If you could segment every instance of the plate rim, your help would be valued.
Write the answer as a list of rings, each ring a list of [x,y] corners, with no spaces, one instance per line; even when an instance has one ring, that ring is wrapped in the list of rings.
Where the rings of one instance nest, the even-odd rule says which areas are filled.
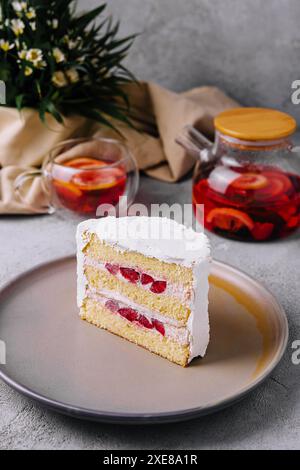
[[[41,404],[47,408],[65,415],[76,418],[106,423],[127,424],[154,424],[178,422],[184,421],[207,415],[221,410],[241,400],[250,393],[269,377],[272,372],[280,362],[286,350],[289,337],[289,328],[287,316],[284,309],[273,293],[262,283],[258,281],[250,275],[242,270],[222,261],[213,259],[212,264],[224,269],[224,268],[249,280],[260,289],[265,291],[276,307],[281,326],[280,333],[281,339],[280,344],[273,358],[263,372],[259,374],[255,380],[241,389],[238,393],[229,396],[215,403],[209,404],[204,407],[196,407],[175,411],[152,413],[111,412],[96,410],[79,406],[73,405],[50,398],[33,390],[12,378],[2,370],[3,365],[0,365],[0,379],[12,388],[21,394]],[[76,255],[69,255],[40,263],[14,277],[4,284],[0,289],[0,303],[7,290],[12,288],[23,279],[37,271],[59,263],[64,263],[76,260]]]

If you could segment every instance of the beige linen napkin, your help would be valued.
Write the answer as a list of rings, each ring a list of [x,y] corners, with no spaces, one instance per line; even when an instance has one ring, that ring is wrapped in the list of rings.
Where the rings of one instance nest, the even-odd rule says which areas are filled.
[[[238,105],[216,87],[202,87],[193,89],[183,93],[174,93],[150,82],[128,85],[127,90],[131,104],[131,115],[139,130],[135,130],[116,123],[137,162],[139,168],[145,171],[148,175],[163,181],[176,182],[190,170],[194,163],[193,158],[187,155],[182,148],[175,143],[175,138],[186,124],[194,125],[202,132],[210,137],[213,137],[213,117],[223,110]],[[77,116],[65,119],[64,125],[60,125],[50,116],[47,120],[47,126],[41,123],[37,113],[31,109],[23,110],[21,114],[15,109],[0,106],[0,214],[22,214],[33,213],[27,202],[34,205],[39,213],[45,212],[45,197],[39,177],[24,188],[27,204],[20,201],[14,191],[13,186],[16,177],[29,169],[39,168],[53,146],[63,140],[75,137],[97,135],[119,138],[121,137],[110,130],[102,128],[99,124]]]

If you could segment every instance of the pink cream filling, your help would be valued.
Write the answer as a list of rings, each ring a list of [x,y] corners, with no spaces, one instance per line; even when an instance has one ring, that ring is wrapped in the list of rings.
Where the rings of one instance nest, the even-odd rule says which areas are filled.
[[[120,266],[116,264],[108,263],[104,263],[85,257],[85,264],[108,272],[120,280],[135,284],[142,288],[158,295],[168,295],[176,297],[190,307],[193,295],[193,291],[184,289],[178,284],[174,284],[162,279],[157,279],[153,274],[141,272],[140,270],[126,266]]]
[[[163,336],[169,337],[176,340],[181,344],[189,344],[189,331],[184,327],[167,323],[162,320],[166,319],[162,317],[158,319],[158,314],[153,314],[149,311],[144,311],[144,309],[140,309],[138,305],[131,306],[119,299],[109,297],[107,293],[98,293],[94,291],[88,291],[87,296],[95,301],[99,302],[107,308],[112,313],[120,316],[130,322],[142,328],[150,330]]]
[[[154,329],[164,336],[165,336],[165,329],[163,323],[153,318],[149,319],[145,316],[141,314],[136,310],[130,307],[126,307],[121,305],[117,301],[112,299],[108,299],[105,303],[105,307],[109,309],[111,312],[116,313],[128,320],[129,322],[133,322],[147,329]]]

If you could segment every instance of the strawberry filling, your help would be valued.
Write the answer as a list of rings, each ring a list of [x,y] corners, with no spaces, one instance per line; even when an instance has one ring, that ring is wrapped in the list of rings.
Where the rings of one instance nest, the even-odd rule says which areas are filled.
[[[121,273],[123,277],[132,283],[136,283],[138,282],[140,278],[140,274],[136,271],[134,269],[121,267],[120,270]]]
[[[138,321],[139,315],[137,311],[131,308],[121,308],[116,311],[121,315],[131,322],[136,321]]]
[[[111,311],[113,312],[117,312],[119,308],[118,302],[115,301],[111,299],[110,299],[106,301],[105,306],[107,308]]]
[[[152,319],[152,324],[153,324],[155,329],[164,336],[165,334],[165,329],[163,325],[163,323],[156,319]]]
[[[153,329],[154,325],[153,327],[152,321],[149,321],[144,315],[140,315],[138,319],[138,323],[144,327],[148,329]]]
[[[119,265],[110,263],[106,263],[105,267],[112,275],[116,275],[120,272],[121,276],[128,281],[134,284],[140,284],[147,287],[152,292],[156,294],[161,294],[166,290],[167,286],[167,282],[163,280],[156,280],[150,275],[146,273],[140,272],[132,268],[124,267],[120,267]]]
[[[142,273],[141,278],[141,283],[142,285],[146,285],[150,283],[153,283],[154,279],[153,280],[152,276],[148,275],[149,274]]]
[[[147,329],[154,329],[160,333],[161,335],[165,336],[165,329],[162,322],[161,322],[156,319],[149,319],[145,316],[141,314],[136,310],[132,308],[128,307],[120,307],[118,302],[112,299],[108,299],[105,303],[105,307],[113,313],[117,313],[118,314],[130,322],[134,322],[139,325]]]
[[[163,293],[165,290],[167,285],[166,281],[154,281],[150,289],[151,291],[152,292],[158,294]]]
[[[119,266],[115,264],[106,263],[105,266],[105,267],[111,274],[116,275],[119,271]]]

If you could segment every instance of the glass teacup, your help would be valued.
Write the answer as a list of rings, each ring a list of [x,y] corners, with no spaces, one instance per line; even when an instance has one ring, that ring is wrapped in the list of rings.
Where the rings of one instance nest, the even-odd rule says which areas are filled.
[[[122,143],[116,140],[101,138],[78,138],[64,141],[54,147],[50,152],[41,169],[24,173],[17,178],[15,188],[20,198],[24,200],[22,193],[22,187],[28,180],[37,177],[41,177],[43,189],[48,196],[49,204],[46,209],[49,213],[53,213],[55,209],[63,207],[78,213],[96,216],[98,207],[102,204],[118,206],[120,196],[126,196],[127,206],[132,203],[137,192],[139,181],[139,173],[134,159],[126,146]],[[34,206],[30,208],[35,211]]]

